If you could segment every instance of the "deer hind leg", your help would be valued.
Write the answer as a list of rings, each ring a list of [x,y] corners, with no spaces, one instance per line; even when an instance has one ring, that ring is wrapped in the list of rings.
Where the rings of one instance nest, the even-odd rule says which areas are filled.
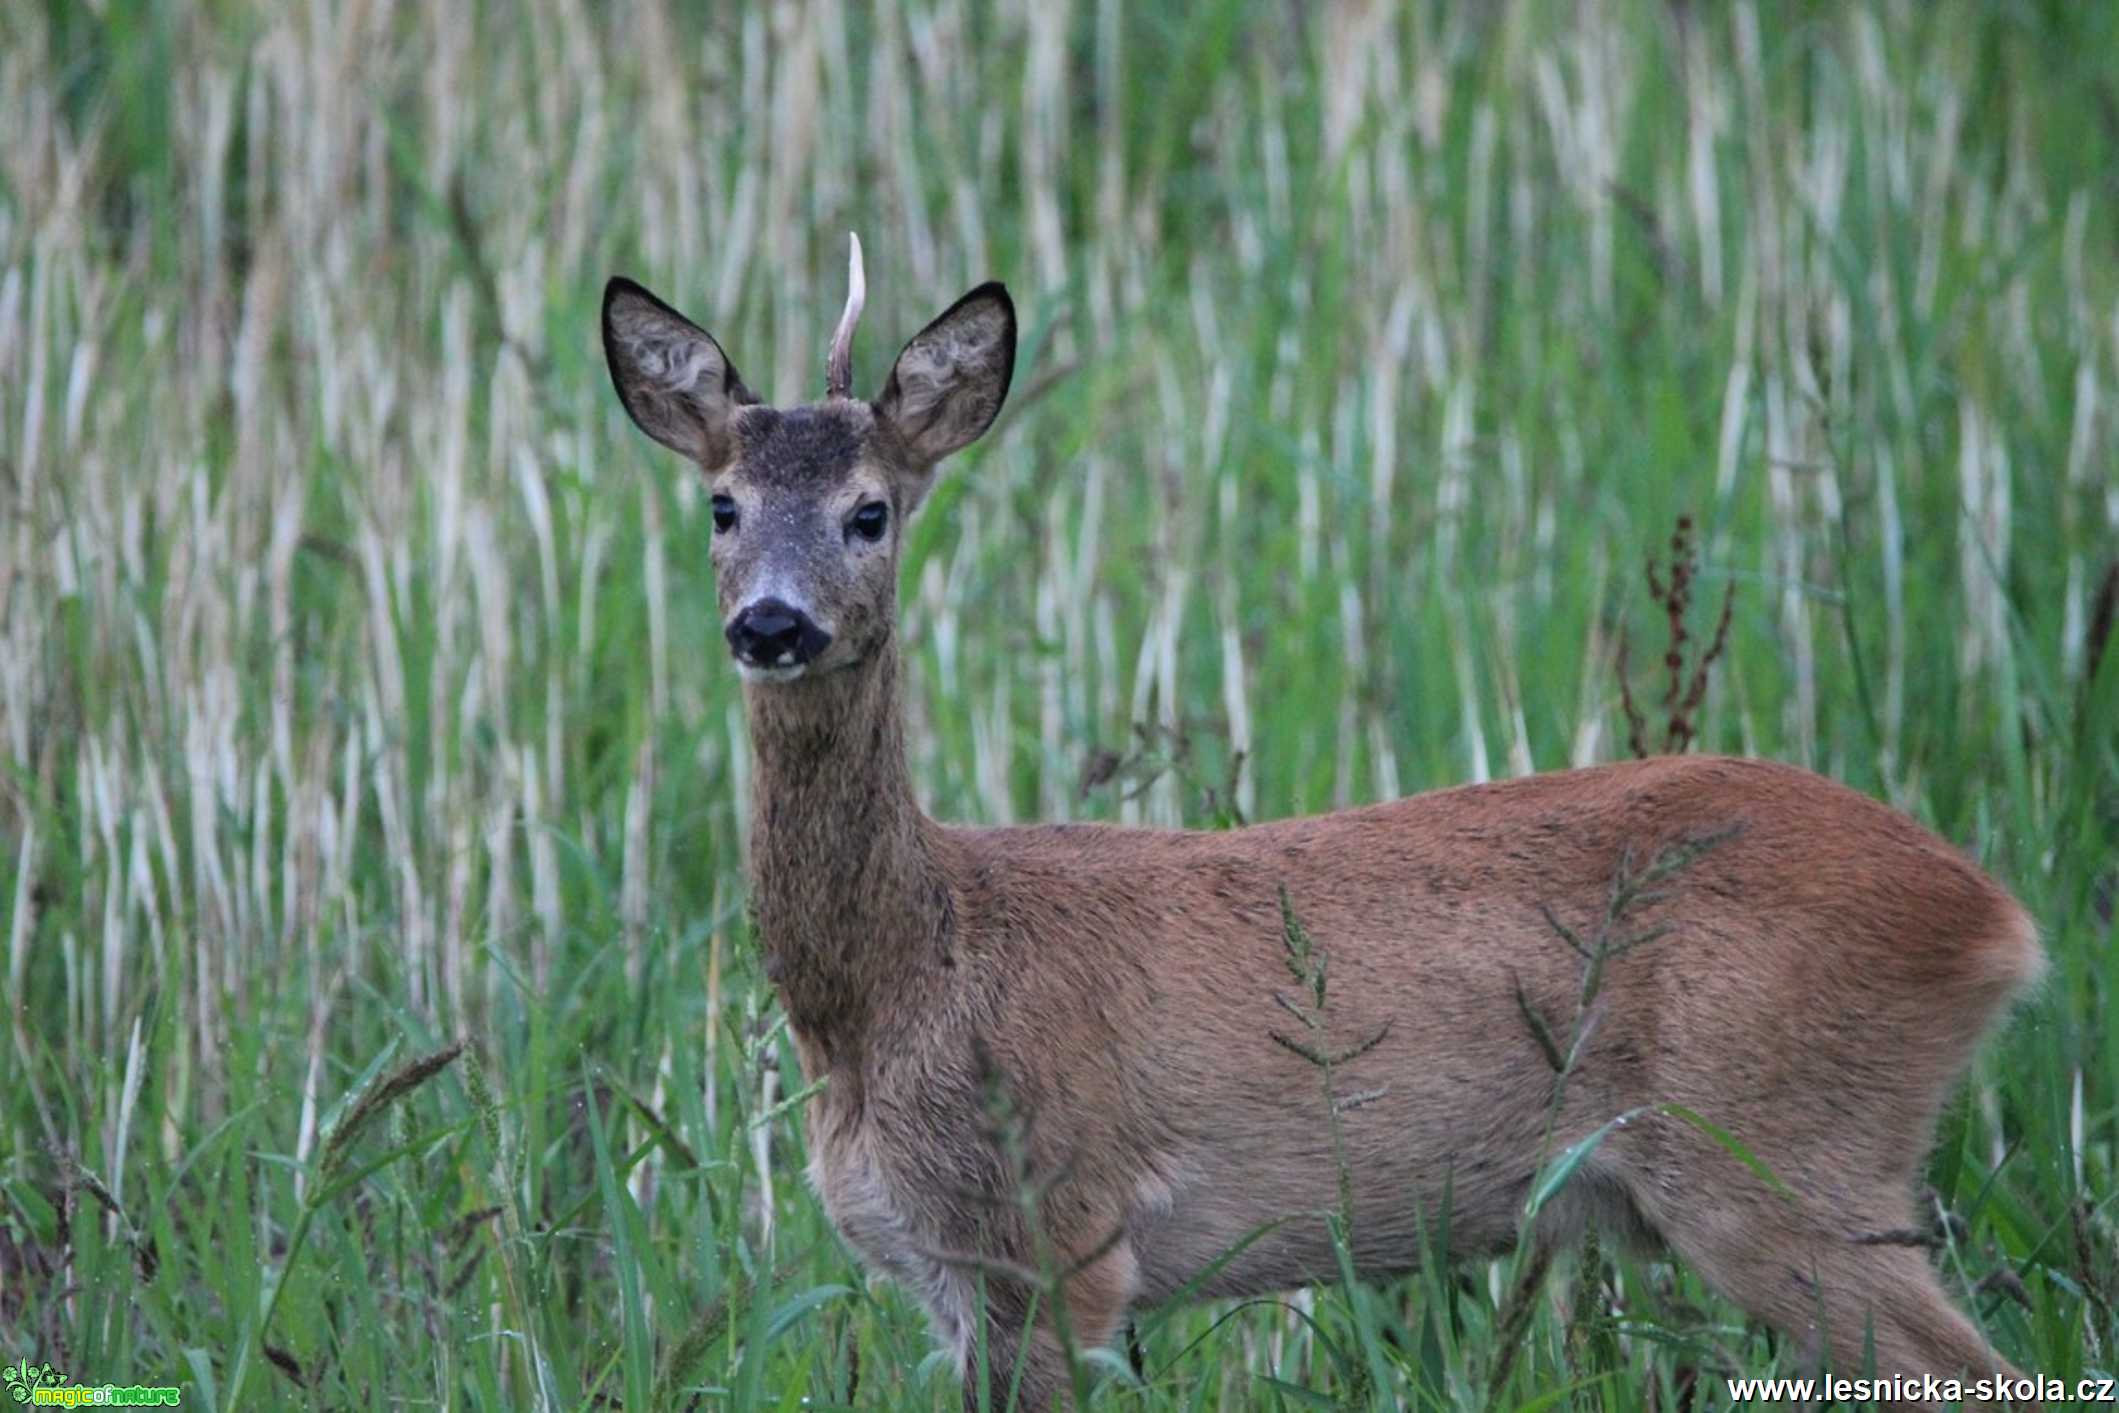
[[[2021,1374],[1997,1355],[1966,1316],[1951,1303],[1922,1250],[1904,1246],[1859,1244],[1842,1221],[1823,1221],[1806,1208],[1764,1193],[1752,1199],[1695,1206],[1673,1202],[1650,1215],[1670,1246],[1711,1285],[1756,1317],[1795,1340],[1810,1361],[1827,1360],[1837,1376],[1866,1377],[1872,1339],[1876,1376],[1938,1379],[2019,1378]],[[1914,1399],[1897,1406],[1931,1406]]]
[[[966,1352],[963,1401],[967,1413],[1013,1409],[1020,1413],[1046,1413],[1054,1407],[1073,1407],[1073,1369],[1050,1310],[1035,1310],[1027,1292],[1011,1284],[990,1282],[985,1319],[986,1343],[985,1375],[982,1380],[976,1349]],[[1138,1289],[1137,1263],[1130,1245],[1122,1236],[1084,1261],[1066,1278],[1067,1336],[1077,1353],[1111,1344],[1118,1337],[1128,1308]]]

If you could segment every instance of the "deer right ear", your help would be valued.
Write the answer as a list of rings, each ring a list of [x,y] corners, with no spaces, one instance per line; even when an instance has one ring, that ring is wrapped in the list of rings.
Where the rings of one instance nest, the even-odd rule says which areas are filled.
[[[616,276],[607,283],[602,311],[602,333],[607,361],[616,392],[635,424],[658,442],[712,470],[724,465],[733,454],[732,417],[738,407],[756,402],[718,343],[707,333],[633,281]]]

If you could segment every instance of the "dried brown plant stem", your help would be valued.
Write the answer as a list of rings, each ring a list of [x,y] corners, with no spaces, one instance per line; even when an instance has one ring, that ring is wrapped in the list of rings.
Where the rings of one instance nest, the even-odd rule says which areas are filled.
[[[1716,625],[1703,650],[1697,648],[1688,623],[1697,592],[1699,568],[1692,516],[1679,515],[1669,542],[1669,560],[1661,572],[1652,557],[1644,568],[1650,598],[1663,610],[1667,642],[1662,657],[1664,685],[1659,704],[1664,720],[1662,754],[1683,754],[1698,737],[1697,715],[1705,700],[1712,665],[1724,654],[1733,613],[1734,583],[1726,587]],[[1628,725],[1628,749],[1637,760],[1650,756],[1646,715],[1634,695],[1630,678],[1630,636],[1621,629],[1615,661],[1623,709]]]

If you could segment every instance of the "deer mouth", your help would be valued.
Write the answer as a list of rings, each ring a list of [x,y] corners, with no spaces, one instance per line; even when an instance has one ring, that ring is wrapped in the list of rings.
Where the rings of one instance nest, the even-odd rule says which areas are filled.
[[[755,683],[788,683],[807,674],[810,664],[802,662],[762,665],[738,659],[736,665],[742,680]]]

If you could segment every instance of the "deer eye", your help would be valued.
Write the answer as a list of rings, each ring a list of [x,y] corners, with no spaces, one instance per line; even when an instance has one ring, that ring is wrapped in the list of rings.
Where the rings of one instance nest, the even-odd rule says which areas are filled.
[[[735,503],[731,497],[717,494],[712,497],[711,508],[715,532],[718,534],[730,531],[735,527],[737,520],[737,511]]]
[[[888,522],[888,507],[884,502],[876,501],[862,505],[854,514],[849,522],[851,530],[865,540],[875,542],[882,538]]]

